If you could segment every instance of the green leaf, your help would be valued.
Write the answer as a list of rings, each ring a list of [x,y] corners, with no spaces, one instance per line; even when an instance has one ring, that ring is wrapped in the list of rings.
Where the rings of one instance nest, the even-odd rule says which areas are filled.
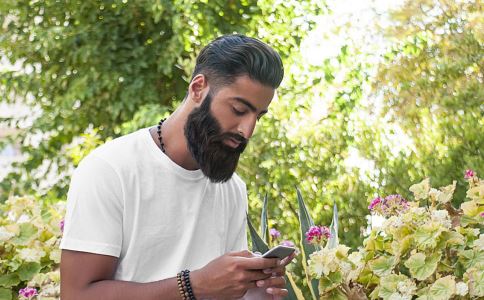
[[[391,256],[388,257],[384,256],[380,256],[380,257],[374,260],[370,261],[369,266],[370,264],[370,268],[377,276],[381,277],[389,275],[395,266],[397,262],[395,257]]]
[[[466,250],[462,251],[458,254],[459,256],[459,260],[463,265],[466,269],[471,268],[475,266],[477,267],[479,264],[482,265],[484,264],[484,251],[479,251],[476,249],[472,249],[470,250]]]
[[[38,273],[40,271],[41,267],[39,263],[34,262],[30,262],[23,264],[18,270],[18,275],[21,281],[28,281],[32,279],[34,275]]]
[[[37,227],[29,223],[23,223],[19,225],[20,229],[20,231],[19,236],[14,239],[13,239],[12,243],[19,245],[24,245],[28,243],[34,236],[38,231]]]
[[[270,238],[268,224],[267,209],[268,197],[267,192],[264,197],[261,215],[261,225],[260,223],[261,228],[262,240],[263,240],[268,244],[269,244],[269,240]]]
[[[336,248],[339,243],[338,232],[338,211],[337,207],[336,202],[334,202],[333,209],[333,216],[332,221],[330,226],[330,230],[331,236],[328,241],[326,247],[329,249]]]
[[[430,288],[424,288],[417,293],[421,296],[416,299],[421,300],[446,300],[451,299],[452,295],[455,294],[455,288],[456,284],[454,279],[450,276],[446,276],[435,281]]]
[[[258,234],[251,222],[248,213],[247,215],[247,221],[252,242],[252,251],[254,252],[266,253],[269,249],[268,245],[266,244]]]
[[[322,294],[320,298],[320,300],[348,300],[348,299],[345,295],[340,289],[341,288],[335,288],[337,289],[333,289],[327,293]]]
[[[388,299],[393,293],[397,292],[398,283],[409,279],[404,275],[400,275],[392,274],[388,276],[386,276],[381,278],[380,283],[380,288],[378,292],[378,296],[383,298],[384,299]]]
[[[342,273],[340,272],[330,272],[327,277],[323,275],[320,279],[319,284],[319,291],[322,293],[326,293],[332,290],[337,287],[342,283],[343,279]]]
[[[419,281],[423,281],[434,273],[441,258],[441,252],[436,253],[429,257],[422,253],[418,253],[414,254],[406,261],[404,265],[408,268],[412,276]]]
[[[422,250],[429,249],[434,249],[437,245],[438,239],[442,231],[440,224],[434,223],[429,224],[425,224],[419,227],[416,231],[414,235],[415,239],[418,249]]]
[[[482,269],[472,268],[474,269],[468,270],[464,276],[464,280],[468,279],[467,280],[467,282],[469,286],[469,292],[470,296],[477,297],[484,297],[484,273]]]
[[[463,235],[455,231],[448,231],[442,233],[442,239],[445,240],[446,245],[463,245],[465,244],[465,240]]]
[[[303,265],[307,277],[309,273],[307,265],[307,261],[311,254],[319,249],[316,245],[308,244],[305,240],[305,233],[309,230],[310,226],[314,226],[314,222],[310,216],[307,209],[301,194],[298,188],[296,187],[297,196],[299,208],[299,216],[301,239],[302,252],[303,260]],[[307,278],[311,283],[310,287],[313,298],[316,299],[316,295],[319,295],[318,285],[319,283],[317,279],[311,279]]]
[[[298,287],[295,281],[290,272],[286,272],[286,287],[288,290],[288,294],[287,298],[293,300],[304,300],[304,296],[302,292]]]
[[[0,288],[0,300],[9,300],[13,299],[11,290],[3,288]]]
[[[10,287],[18,285],[20,282],[20,280],[17,274],[16,273],[12,273],[10,274],[0,275],[0,287]]]
[[[467,227],[469,225],[476,224],[480,223],[476,220],[476,218],[465,215],[462,215],[460,219],[460,223],[462,227]]]

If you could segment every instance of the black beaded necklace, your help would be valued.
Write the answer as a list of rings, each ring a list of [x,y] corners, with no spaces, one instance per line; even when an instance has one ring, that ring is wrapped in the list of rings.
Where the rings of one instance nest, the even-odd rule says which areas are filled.
[[[163,122],[167,119],[161,119],[158,124],[157,127],[157,129],[158,139],[160,143],[160,147],[163,152],[166,153],[163,141],[162,142],[161,129]]]

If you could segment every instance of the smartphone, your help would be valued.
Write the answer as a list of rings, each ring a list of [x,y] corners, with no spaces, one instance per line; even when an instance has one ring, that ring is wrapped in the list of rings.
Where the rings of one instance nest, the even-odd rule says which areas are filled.
[[[295,250],[295,248],[281,245],[278,245],[269,250],[261,256],[264,258],[276,258],[283,259],[288,256],[292,254]]]

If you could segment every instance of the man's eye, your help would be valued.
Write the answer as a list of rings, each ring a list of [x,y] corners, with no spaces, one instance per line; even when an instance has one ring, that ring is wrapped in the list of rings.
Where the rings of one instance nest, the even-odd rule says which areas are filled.
[[[245,111],[241,111],[233,107],[233,109],[232,107],[233,111],[235,114],[240,116],[241,115],[245,114]]]

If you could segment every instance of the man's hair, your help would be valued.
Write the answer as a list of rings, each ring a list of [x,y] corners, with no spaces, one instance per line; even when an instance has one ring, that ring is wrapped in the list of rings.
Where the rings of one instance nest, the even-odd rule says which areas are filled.
[[[201,74],[205,75],[209,83],[216,90],[220,87],[234,82],[238,76],[247,75],[252,79],[275,89],[279,86],[283,78],[284,72],[281,58],[278,53],[269,46],[261,41],[257,39],[238,34],[226,35],[217,38],[204,47],[197,58],[195,68],[192,76],[192,80],[196,75]]]

